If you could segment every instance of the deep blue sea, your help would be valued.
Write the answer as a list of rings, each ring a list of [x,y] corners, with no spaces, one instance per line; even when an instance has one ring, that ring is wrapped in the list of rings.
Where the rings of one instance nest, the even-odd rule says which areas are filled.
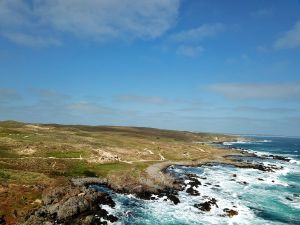
[[[210,166],[195,167],[177,166],[173,166],[168,169],[170,173],[176,176],[184,178],[186,174],[195,174],[202,185],[198,186],[197,190],[200,192],[200,196],[191,196],[184,190],[179,193],[180,204],[175,205],[168,200],[166,201],[162,198],[155,200],[142,200],[137,198],[132,195],[127,195],[115,193],[108,189],[105,190],[110,193],[117,205],[114,209],[103,206],[110,213],[117,216],[120,220],[114,224],[143,225],[179,225],[216,224],[300,224],[300,138],[262,137],[255,137],[257,141],[241,142],[230,142],[224,143],[224,145],[246,149],[259,155],[271,154],[276,155],[282,155],[290,158],[290,162],[270,159],[245,158],[248,162],[255,163],[260,163],[266,165],[275,165],[282,168],[273,172],[265,172],[253,169],[237,168],[232,166],[215,164]],[[202,203],[214,197],[217,201],[217,206],[214,205],[209,212],[204,212],[195,207],[194,204]],[[224,216],[224,208],[232,209],[238,212],[238,215],[231,217]],[[188,183],[187,176],[185,182]]]

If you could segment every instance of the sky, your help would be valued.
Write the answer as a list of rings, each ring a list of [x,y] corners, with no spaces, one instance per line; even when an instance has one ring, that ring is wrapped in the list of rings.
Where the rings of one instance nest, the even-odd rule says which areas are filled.
[[[25,122],[46,123],[140,126],[195,131],[241,134],[256,134],[300,136],[300,0],[227,0],[47,0],[0,0],[0,120],[16,120]]]

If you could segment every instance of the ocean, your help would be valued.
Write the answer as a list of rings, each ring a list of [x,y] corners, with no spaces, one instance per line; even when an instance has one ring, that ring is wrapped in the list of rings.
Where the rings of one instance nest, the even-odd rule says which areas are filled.
[[[266,166],[275,166],[281,168],[273,172],[267,172],[249,168],[238,168],[233,166],[218,164],[207,165],[199,167],[177,166],[170,166],[167,171],[180,179],[183,179],[186,184],[190,182],[188,174],[194,174],[201,185],[194,189],[201,194],[198,196],[192,196],[184,190],[179,192],[179,196],[180,203],[175,205],[170,201],[164,198],[157,198],[154,200],[141,200],[132,195],[128,195],[116,193],[106,187],[98,186],[93,186],[97,189],[108,192],[116,203],[116,207],[113,209],[107,206],[103,206],[109,213],[118,217],[119,221],[113,224],[136,225],[167,225],[234,224],[300,224],[300,138],[264,137],[255,137],[255,141],[239,142],[225,142],[223,146],[245,149],[250,152],[254,152],[258,155],[277,155],[288,157],[289,161],[270,159],[260,159],[253,157],[237,158],[240,160],[245,160],[252,163],[259,163]],[[202,211],[194,205],[213,200],[217,203],[212,204],[209,211]],[[238,214],[230,217],[225,213],[232,210]]]

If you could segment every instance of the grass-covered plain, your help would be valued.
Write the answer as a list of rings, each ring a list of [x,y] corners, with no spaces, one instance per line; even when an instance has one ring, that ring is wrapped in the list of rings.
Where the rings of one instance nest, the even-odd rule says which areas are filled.
[[[231,140],[236,138],[225,135],[164,130],[148,128],[102,126],[63,125],[51,124],[28,124],[12,121],[1,121],[0,126],[0,216],[4,215],[7,223],[15,223],[17,219],[22,217],[29,210],[39,206],[42,191],[48,187],[63,184],[73,177],[100,177],[106,179],[113,187],[123,189],[139,186],[159,185],[159,180],[154,179],[147,172],[147,168],[162,162],[185,162],[212,161],[225,154],[223,150],[215,148],[202,142]]]

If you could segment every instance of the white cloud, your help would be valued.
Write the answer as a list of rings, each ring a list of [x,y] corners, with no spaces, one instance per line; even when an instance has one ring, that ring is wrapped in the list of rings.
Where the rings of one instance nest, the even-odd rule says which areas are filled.
[[[278,84],[280,83],[273,84],[251,83],[224,83],[211,85],[207,88],[211,91],[221,94],[225,97],[229,99],[238,100],[245,100],[249,99],[260,100],[295,100],[300,101],[300,83],[295,83],[286,83]]]
[[[115,39],[155,38],[160,36],[171,27],[173,26],[176,21],[180,0],[108,0],[53,0],[49,1],[33,0],[29,2],[21,0],[2,0],[0,3],[0,35],[4,36],[20,44],[27,44],[32,45],[35,37],[38,45],[51,44],[57,45],[56,36],[66,33],[82,38],[104,41]]]
[[[45,101],[52,101],[58,103],[56,102],[70,100],[71,98],[71,96],[66,94],[64,94],[55,90],[47,89],[31,89],[31,92],[37,97],[41,100]]]
[[[194,46],[180,45],[177,49],[176,53],[180,55],[186,56],[189,57],[195,57],[202,53],[204,50],[205,49],[201,46]]]
[[[298,113],[300,111],[299,109],[291,108],[276,107],[274,108],[262,107],[244,106],[241,106],[234,108],[234,111],[243,112],[261,113],[266,113],[268,114],[273,113],[277,114],[290,113]]]
[[[300,21],[298,21],[293,28],[286,32],[279,38],[276,41],[274,45],[275,49],[284,49],[295,48],[300,47]]]
[[[28,22],[29,22],[27,18],[32,17],[33,15],[30,9],[29,4],[26,3],[26,1],[16,0],[3,0],[1,1],[0,2],[0,23],[1,27],[3,27],[7,28],[11,26],[21,26],[19,25],[25,26],[29,26]]]
[[[206,38],[214,37],[215,36],[219,33],[225,31],[226,27],[224,24],[220,23],[215,23],[211,24],[204,24],[196,28],[179,32],[174,34],[170,37],[171,40],[177,42],[197,42],[201,41]]]
[[[116,97],[116,100],[122,102],[132,102],[137,103],[148,104],[161,105],[167,103],[167,100],[161,97],[157,96],[150,96],[132,95],[121,95]]]
[[[47,46],[59,46],[61,45],[61,41],[55,38],[49,37],[36,36],[28,34],[22,33],[3,33],[2,36],[16,43],[21,45],[32,46],[36,46],[40,47]]]

